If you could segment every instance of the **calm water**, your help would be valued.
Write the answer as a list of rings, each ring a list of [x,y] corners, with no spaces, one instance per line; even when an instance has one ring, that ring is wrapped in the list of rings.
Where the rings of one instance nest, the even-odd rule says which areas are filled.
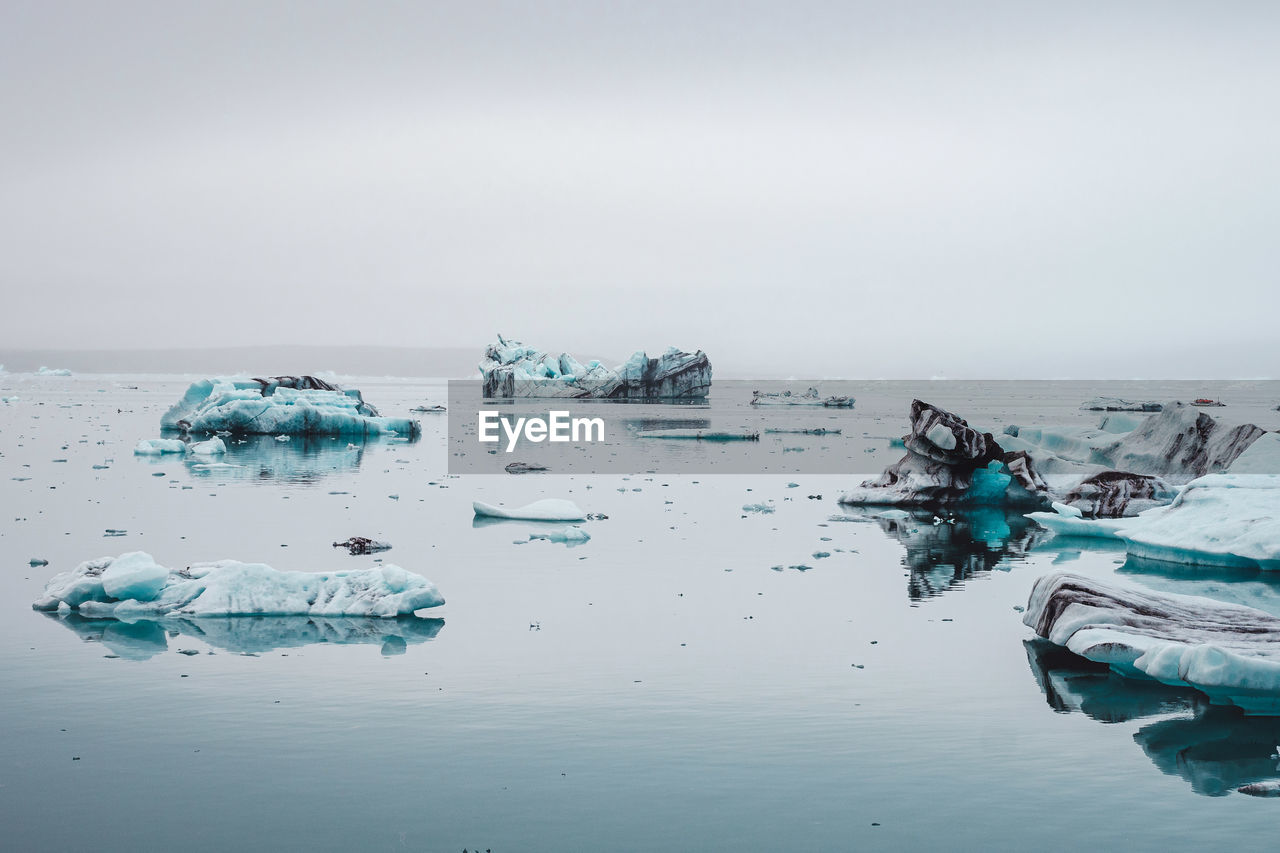
[[[834,502],[858,476],[446,476],[445,419],[426,415],[418,443],[258,442],[233,447],[224,469],[130,455],[187,384],[177,376],[87,376],[38,379],[0,375],[0,430],[0,842],[4,849],[632,850],[849,849],[1271,849],[1280,803],[1231,793],[1242,783],[1280,776],[1273,758],[1280,725],[1204,707],[1195,693],[1124,681],[1034,641],[1019,611],[1035,578],[1056,567],[1168,589],[1236,597],[1280,613],[1280,585],[1258,574],[1196,573],[1125,564],[1122,551],[1049,540],[1014,515],[970,513],[953,524],[869,522]],[[56,618],[29,610],[49,576],[92,558],[143,548],[167,566],[220,558],[267,562],[281,569],[332,570],[373,564],[330,545],[355,534],[392,542],[382,558],[433,579],[449,602],[412,620],[231,619],[132,625]],[[1276,383],[896,383],[870,383],[858,392],[858,428],[845,431],[868,476],[901,455],[886,440],[903,432],[912,395],[985,423],[1089,422],[1078,403],[1099,393],[1141,399],[1219,395],[1232,405],[1218,413],[1276,428]],[[574,548],[528,538],[532,523],[473,524],[470,501],[518,503],[549,495],[610,516],[587,525],[592,541]],[[445,398],[443,382],[362,379],[355,383],[388,415]],[[742,400],[714,400],[704,416],[718,425],[744,416]],[[743,513],[743,505],[773,501],[774,514]]]

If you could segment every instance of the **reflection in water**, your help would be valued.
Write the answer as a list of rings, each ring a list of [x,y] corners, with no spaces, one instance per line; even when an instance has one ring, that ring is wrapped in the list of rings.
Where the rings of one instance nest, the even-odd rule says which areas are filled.
[[[318,644],[381,644],[383,655],[403,654],[409,644],[423,643],[434,638],[444,626],[443,619],[409,616],[396,618],[241,616],[192,619],[177,617],[154,621],[125,622],[113,619],[88,619],[75,614],[46,613],[48,617],[67,627],[87,642],[101,642],[113,655],[132,660],[146,660],[169,649],[168,639],[184,636],[230,652],[254,654]]]
[[[1059,713],[1080,712],[1103,723],[1119,723],[1150,716],[1199,709],[1207,704],[1207,697],[1192,688],[1168,686],[1157,681],[1128,678],[1115,673],[1105,664],[1091,661],[1045,639],[1036,638],[1024,641],[1029,666],[1049,705]]]
[[[1185,779],[1197,794],[1220,797],[1245,784],[1280,778],[1280,768],[1274,755],[1280,742],[1280,717],[1247,717],[1237,708],[1210,705],[1205,696],[1194,689],[1123,677],[1111,672],[1105,664],[1094,663],[1040,638],[1024,642],[1030,667],[1050,706],[1060,713],[1079,712],[1107,724],[1179,712],[1192,714],[1158,720],[1140,728],[1133,739],[1161,772]]]
[[[1021,514],[1005,512],[996,508],[965,510],[938,516],[931,511],[911,510],[906,518],[877,518],[884,508],[862,510],[860,514],[876,522],[886,534],[898,540],[906,550],[902,564],[909,570],[908,597],[914,601],[940,595],[949,589],[963,586],[964,581],[997,568],[1007,569],[1009,561],[1024,559],[1034,543],[1049,534]]]
[[[1158,591],[1203,596],[1217,600],[1252,607],[1280,617],[1280,579],[1276,573],[1263,571],[1256,568],[1238,568],[1175,563],[1146,559],[1130,555],[1119,572],[1137,577],[1142,584]]]
[[[353,439],[349,437],[293,436],[286,441],[279,441],[274,436],[245,435],[224,438],[227,450],[225,454],[214,456],[187,455],[184,460],[186,469],[192,477],[228,480],[270,480],[308,485],[335,474],[354,472],[360,466],[365,448],[388,439]],[[153,464],[167,464],[171,456],[137,457]]]

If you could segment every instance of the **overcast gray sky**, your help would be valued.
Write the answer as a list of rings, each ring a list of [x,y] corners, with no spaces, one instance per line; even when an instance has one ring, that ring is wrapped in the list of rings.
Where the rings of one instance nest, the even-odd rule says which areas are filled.
[[[1277,269],[1280,265],[1280,3],[523,2],[77,3],[8,1],[0,12],[0,288],[0,337],[8,347],[140,347],[319,343],[481,347],[497,333],[585,357],[680,345],[733,368],[861,377],[1280,376]]]

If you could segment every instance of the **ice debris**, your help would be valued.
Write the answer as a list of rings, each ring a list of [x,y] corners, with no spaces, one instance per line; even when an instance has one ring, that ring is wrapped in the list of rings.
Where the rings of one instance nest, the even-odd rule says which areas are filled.
[[[572,546],[587,542],[591,537],[586,531],[577,526],[569,526],[564,528],[540,532],[529,533],[529,540],[547,540],[553,542],[563,543]]]
[[[637,437],[642,438],[677,440],[719,441],[758,441],[760,437],[759,432],[747,430],[739,431],[733,431],[702,429],[672,428],[670,429],[661,429],[643,430],[637,433]]]
[[[392,549],[391,543],[378,541],[365,537],[354,536],[345,541],[332,543],[332,547],[346,547],[351,555],[365,555]]]
[[[628,361],[616,368],[609,368],[594,360],[584,366],[568,353],[552,355],[498,335],[498,342],[489,345],[479,366],[483,379],[483,397],[489,398],[534,397],[570,397],[676,399],[705,397],[710,389],[712,372],[708,357],[701,351],[688,353],[673,347],[657,358],[650,358],[643,352],[635,352]]]
[[[246,615],[292,615],[392,617],[445,603],[435,586],[421,576],[392,565],[364,570],[317,573],[277,570],[264,564],[249,564],[230,560],[193,564],[179,570],[162,567],[146,552],[132,552],[116,557],[104,557],[82,563],[73,570],[55,575],[47,584],[43,595],[33,605],[33,609],[45,611],[71,609],[88,618],[113,618],[129,620],[175,615],[196,617]]]
[[[187,444],[178,439],[143,439],[138,442],[133,451],[135,455],[159,455],[175,453],[185,453],[187,449]]]
[[[1042,576],[1033,586],[1023,621],[1040,636],[1083,657],[1105,664],[1121,675],[1152,679],[1170,685],[1192,687],[1208,695],[1212,703],[1237,705],[1248,715],[1274,715],[1280,712],[1280,619],[1255,609],[1194,596],[1159,593],[1061,572]]]
[[[197,381],[190,386],[182,399],[164,414],[161,421],[162,428],[194,433],[222,431],[277,435],[397,435],[415,439],[420,433],[419,422],[406,418],[381,417],[373,406],[364,401],[358,390],[340,388],[314,376],[282,376],[266,378],[222,377]]]

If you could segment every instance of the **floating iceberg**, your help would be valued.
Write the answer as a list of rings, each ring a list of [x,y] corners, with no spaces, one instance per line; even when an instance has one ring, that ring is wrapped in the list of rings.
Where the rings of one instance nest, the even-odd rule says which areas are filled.
[[[41,366],[36,373],[40,376],[51,376],[68,377],[72,375],[71,370],[64,368],[50,368],[46,366]]]
[[[1259,610],[1200,597],[1158,593],[1065,573],[1053,573],[1038,579],[1032,590],[1023,621],[1040,636],[1083,657],[1106,664],[1121,675],[1152,679],[1169,685],[1194,687],[1207,695],[1214,704],[1234,704],[1250,715],[1275,715],[1280,712],[1280,619]]]
[[[183,453],[187,451],[187,444],[178,439],[141,439],[135,447],[133,453],[136,455],[153,456],[166,454]]]
[[[845,504],[931,505],[938,504],[1048,506],[1048,490],[1026,453],[1006,452],[991,433],[983,433],[952,413],[915,399],[911,408],[911,433],[903,438],[907,455],[890,467],[876,480],[870,480],[842,495],[838,501]]]
[[[1167,504],[1176,496],[1177,490],[1159,477],[1116,471],[1105,471],[1086,479],[1071,489],[1061,503],[1075,508],[1083,515],[1092,518],[1116,518],[1136,515],[1145,510]]]
[[[1149,412],[1153,413],[1162,411],[1164,407],[1162,403],[1150,401],[1135,402],[1113,397],[1097,397],[1084,403],[1080,406],[1080,410],[1095,411],[1120,412],[1124,411],[1137,412]]]
[[[569,354],[551,355],[515,341],[509,341],[498,335],[498,342],[488,346],[479,367],[483,380],[483,397],[489,398],[536,397],[582,397],[624,399],[684,399],[705,397],[710,389],[712,372],[708,357],[700,350],[691,354],[672,347],[658,358],[649,358],[644,352],[637,352],[621,366],[611,369],[594,360],[584,366]]]
[[[392,565],[365,570],[318,573],[278,571],[264,564],[248,564],[230,560],[194,564],[180,570],[161,567],[145,551],[88,561],[51,579],[32,609],[48,611],[68,608],[86,617],[134,620],[172,615],[198,617],[248,615],[291,615],[393,617],[445,603],[435,586],[423,577]]]
[[[225,454],[227,450],[226,446],[220,437],[216,436],[205,441],[190,443],[187,448],[188,452],[197,456],[211,456]]]
[[[1280,570],[1280,476],[1220,474],[1200,478],[1184,486],[1169,505],[1150,509],[1133,518],[1089,519],[1074,517],[1063,510],[1029,513],[1029,518],[1060,535],[1123,539],[1129,555],[1145,559],[1210,566]]]
[[[822,397],[816,387],[810,387],[804,394],[794,394],[789,390],[778,392],[768,392],[754,391],[750,405],[757,406],[818,406],[832,408],[852,408],[855,402],[854,398],[847,396],[834,396]]]
[[[183,398],[162,416],[161,427],[195,433],[221,431],[262,434],[351,436],[356,435],[396,435],[415,439],[420,433],[420,424],[413,419],[381,417],[373,406],[365,402],[358,390],[340,388],[313,376],[284,376],[265,378],[223,377],[197,381],[190,386]]]
[[[533,521],[583,521],[587,519],[587,515],[571,501],[564,499],[544,499],[516,508],[508,508],[489,504],[479,501],[473,502],[473,510],[476,517]]]

